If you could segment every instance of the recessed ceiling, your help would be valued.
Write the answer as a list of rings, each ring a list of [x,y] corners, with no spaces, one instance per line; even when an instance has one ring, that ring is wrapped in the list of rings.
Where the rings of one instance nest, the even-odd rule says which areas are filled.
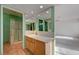
[[[36,15],[49,8],[55,5],[49,4],[7,4],[3,6],[11,7],[11,8],[19,10],[23,12],[26,16],[26,18],[30,18]],[[41,7],[41,8],[40,9],[40,7]]]

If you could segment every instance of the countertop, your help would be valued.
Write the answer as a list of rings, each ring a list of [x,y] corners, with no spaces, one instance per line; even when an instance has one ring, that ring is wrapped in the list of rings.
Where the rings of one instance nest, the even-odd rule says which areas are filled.
[[[42,41],[46,43],[47,42],[55,40],[54,39],[54,38],[42,36],[41,35],[29,34],[28,35],[24,35],[32,38],[33,38],[37,40]]]

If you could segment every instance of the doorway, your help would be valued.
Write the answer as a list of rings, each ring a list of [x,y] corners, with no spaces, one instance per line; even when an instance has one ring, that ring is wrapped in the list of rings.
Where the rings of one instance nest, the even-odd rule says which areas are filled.
[[[4,41],[3,48],[3,54],[6,55],[14,55],[25,54],[22,49],[22,14],[12,10],[5,8],[3,8],[3,43]]]
[[[22,40],[22,28],[21,30],[22,26],[22,22],[20,21],[15,20],[17,19],[11,19],[10,22],[10,33],[11,37],[10,35],[10,41],[11,45],[17,42],[23,41]]]

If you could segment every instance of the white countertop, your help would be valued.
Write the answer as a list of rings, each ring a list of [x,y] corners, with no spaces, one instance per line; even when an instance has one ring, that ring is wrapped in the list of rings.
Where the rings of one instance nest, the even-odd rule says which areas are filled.
[[[33,38],[40,41],[47,42],[55,40],[54,39],[50,37],[47,37],[38,35],[32,34],[27,34],[29,35],[24,35],[32,38]]]

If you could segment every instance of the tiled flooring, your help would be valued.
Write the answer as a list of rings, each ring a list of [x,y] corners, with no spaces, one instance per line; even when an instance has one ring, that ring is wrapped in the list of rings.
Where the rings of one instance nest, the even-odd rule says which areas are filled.
[[[12,45],[8,44],[10,43],[5,43],[4,46],[4,55],[30,55],[30,51],[29,53],[27,49],[22,49],[22,45],[21,44],[23,43],[20,42]]]

